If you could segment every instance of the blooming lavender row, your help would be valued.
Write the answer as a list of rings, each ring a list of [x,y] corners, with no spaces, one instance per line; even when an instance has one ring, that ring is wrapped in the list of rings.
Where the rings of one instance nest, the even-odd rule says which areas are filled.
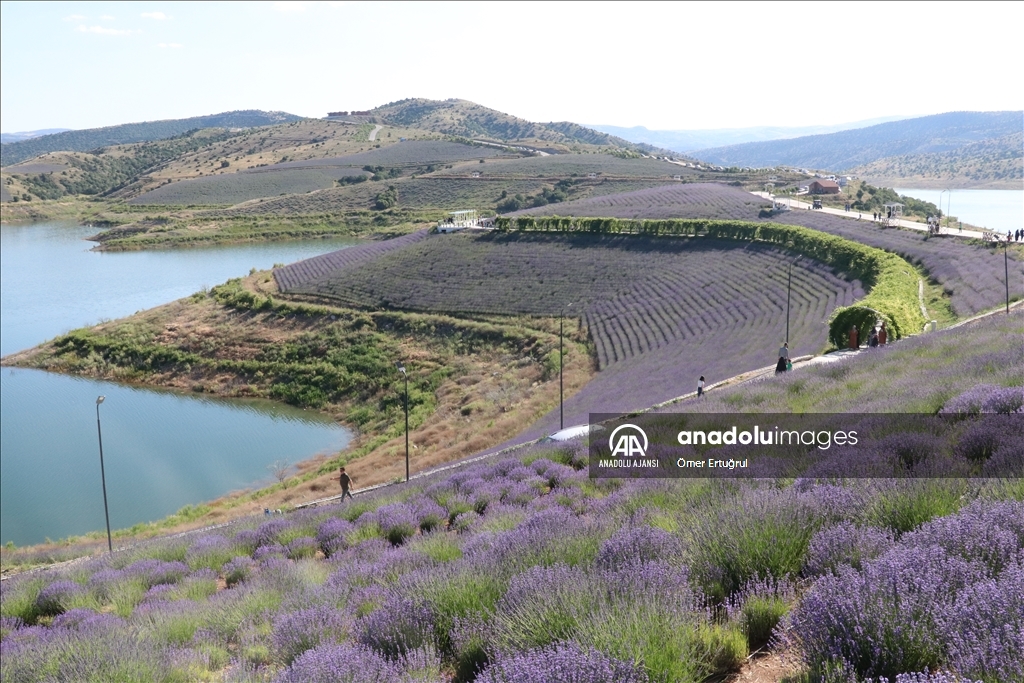
[[[376,259],[381,255],[410,245],[426,238],[429,234],[425,229],[389,240],[343,249],[307,259],[273,270],[275,280],[281,292],[287,292],[296,288],[309,281],[344,268],[350,267]]]
[[[926,269],[930,277],[943,286],[950,298],[953,309],[960,316],[970,315],[999,304],[1005,292],[1003,256],[990,246],[967,245],[948,238],[930,238],[922,232],[881,228],[869,221],[860,221],[815,211],[789,211],[780,222],[812,228],[893,252]],[[561,215],[641,219],[706,218],[763,221],[772,220],[758,215],[768,203],[740,189],[718,184],[671,185],[547,206],[520,212],[525,215]],[[1011,283],[1011,295],[1022,296],[1019,261],[1011,254],[1011,274],[1019,274]]]

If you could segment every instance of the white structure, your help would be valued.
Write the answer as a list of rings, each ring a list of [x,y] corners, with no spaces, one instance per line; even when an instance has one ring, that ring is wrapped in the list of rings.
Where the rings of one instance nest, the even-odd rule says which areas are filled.
[[[449,217],[438,222],[437,228],[439,233],[446,233],[455,232],[470,228],[480,227],[480,221],[476,210],[461,210],[449,212]]]
[[[903,204],[894,202],[884,204],[884,210],[882,214],[881,222],[884,227],[899,227],[900,221],[902,214]]]

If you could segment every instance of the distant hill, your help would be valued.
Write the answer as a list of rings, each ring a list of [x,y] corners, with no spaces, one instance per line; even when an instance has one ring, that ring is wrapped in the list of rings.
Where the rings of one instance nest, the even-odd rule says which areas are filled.
[[[548,142],[563,145],[581,144],[612,147],[644,154],[673,154],[670,150],[633,142],[570,122],[536,123],[464,100],[454,99],[442,101],[414,98],[390,103],[372,110],[371,115],[393,125],[427,130],[447,135],[503,141],[525,141]]]
[[[593,125],[591,128],[637,143],[644,143],[683,153],[691,153],[704,149],[748,142],[795,138],[803,136],[823,134],[871,126],[881,123],[905,119],[905,116],[889,116],[842,124],[798,127],[760,127],[684,130],[650,130],[643,126],[625,127],[606,125]]]
[[[866,165],[887,157],[948,152],[972,143],[1006,136],[1021,132],[1023,112],[1017,111],[999,112],[955,112],[891,122],[863,128],[822,135],[815,135],[783,140],[746,143],[702,150],[699,156],[706,161],[724,166],[744,166],[765,167],[782,165],[816,169],[843,171]]]
[[[961,186],[1005,186],[1019,189],[1024,178],[1024,158],[1021,153],[1024,146],[1024,131],[1011,135],[968,144],[951,151],[888,157],[855,168],[851,171],[875,184],[888,186],[945,187],[954,182]]]
[[[93,129],[71,130],[4,144],[0,148],[3,166],[11,165],[49,152],[62,151],[85,152],[108,146],[166,139],[180,135],[190,130],[206,128],[245,128],[291,122],[302,118],[285,112],[266,112],[258,110],[242,110],[204,116],[127,124]]]
[[[50,129],[43,129],[32,131],[25,131],[10,133],[0,133],[0,143],[6,144],[30,139],[71,130],[64,128],[52,128]]]

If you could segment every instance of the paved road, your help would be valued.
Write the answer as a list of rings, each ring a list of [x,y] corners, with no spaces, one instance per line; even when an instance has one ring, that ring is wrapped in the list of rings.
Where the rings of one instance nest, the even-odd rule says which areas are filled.
[[[776,199],[787,204],[794,210],[812,210],[812,204],[789,197],[774,197],[765,192],[752,192],[758,196],[769,200]],[[848,219],[865,221],[870,223],[874,222],[869,215],[852,211],[848,212],[830,207],[824,207],[816,211],[844,217]],[[941,227],[940,234],[982,239],[985,235],[979,231],[969,230],[961,231],[953,228]],[[900,227],[924,232],[928,230],[928,224],[902,219],[898,222]],[[858,215],[862,214],[863,218],[858,219]]]
[[[381,125],[377,124],[374,129],[374,130],[369,133],[368,140],[371,141],[375,141],[377,133],[384,127]]]

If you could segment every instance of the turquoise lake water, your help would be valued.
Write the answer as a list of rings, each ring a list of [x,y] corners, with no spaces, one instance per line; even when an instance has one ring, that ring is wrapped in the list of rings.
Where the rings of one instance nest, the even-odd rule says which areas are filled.
[[[107,396],[100,408],[111,523],[115,529],[163,517],[185,506],[272,480],[268,465],[278,460],[297,461],[342,449],[352,437],[348,431],[322,415],[267,402],[214,400],[23,369],[2,368],[0,380],[0,541],[23,545],[104,528],[95,405],[97,395]],[[89,251],[94,244],[83,240],[97,230],[58,223],[0,227],[0,354],[5,355],[28,348],[67,331],[162,304],[247,273],[251,267],[266,268],[359,243],[354,241],[321,240],[142,252],[105,253]]]

